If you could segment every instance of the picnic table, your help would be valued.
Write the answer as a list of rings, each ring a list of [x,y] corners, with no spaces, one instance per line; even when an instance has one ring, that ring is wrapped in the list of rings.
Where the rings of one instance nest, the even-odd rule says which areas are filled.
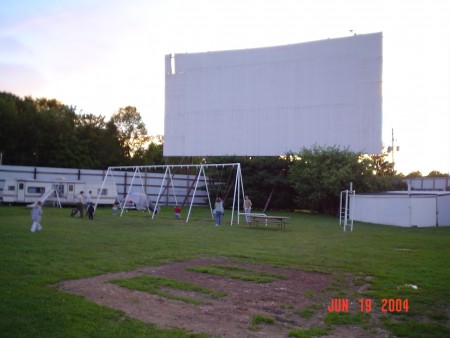
[[[250,225],[254,225],[256,226],[263,225],[267,226],[269,224],[273,224],[277,225],[278,229],[285,229],[286,222],[289,217],[285,216],[270,216],[265,214],[249,213],[243,213],[240,215],[243,215],[250,219]]]

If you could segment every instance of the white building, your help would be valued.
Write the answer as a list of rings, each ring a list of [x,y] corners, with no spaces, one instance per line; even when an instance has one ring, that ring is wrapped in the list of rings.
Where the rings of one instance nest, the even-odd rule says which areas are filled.
[[[450,226],[450,191],[399,191],[397,192],[391,192],[372,194],[356,194],[350,201],[350,207],[353,220],[378,224],[392,225],[406,227],[421,227]]]

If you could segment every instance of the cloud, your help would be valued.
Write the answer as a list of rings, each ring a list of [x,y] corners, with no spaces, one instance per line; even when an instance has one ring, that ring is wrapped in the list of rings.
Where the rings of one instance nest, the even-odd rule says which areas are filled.
[[[0,90],[23,96],[32,95],[41,90],[46,81],[45,77],[37,70],[27,65],[10,63],[0,63],[0,74],[3,74],[0,78]]]
[[[24,44],[17,39],[13,37],[9,36],[0,36],[0,62],[10,61],[14,61],[16,62],[21,59],[29,58],[32,54],[31,49],[27,48]]]

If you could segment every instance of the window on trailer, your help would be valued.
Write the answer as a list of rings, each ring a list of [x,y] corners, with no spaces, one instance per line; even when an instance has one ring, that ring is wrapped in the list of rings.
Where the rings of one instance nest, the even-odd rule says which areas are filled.
[[[97,194],[103,196],[107,196],[108,194],[108,189],[98,189],[97,192]]]
[[[65,189],[64,185],[60,184],[56,184],[55,186],[55,190],[57,191],[59,196],[64,196],[64,193]]]
[[[27,193],[30,194],[44,194],[45,192],[45,187],[39,187],[33,186],[29,186],[27,189]]]

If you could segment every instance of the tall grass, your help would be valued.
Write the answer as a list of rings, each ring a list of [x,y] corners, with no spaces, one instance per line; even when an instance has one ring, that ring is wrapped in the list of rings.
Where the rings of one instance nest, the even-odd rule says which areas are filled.
[[[180,330],[160,330],[155,327],[127,317],[121,312],[97,305],[80,297],[59,292],[53,285],[62,281],[133,269],[143,266],[156,265],[202,256],[225,256],[236,260],[333,274],[335,281],[331,295],[348,294],[349,285],[342,281],[347,274],[370,277],[370,285],[364,296],[374,300],[379,311],[382,298],[409,298],[409,312],[401,314],[385,314],[383,324],[395,334],[406,331],[410,337],[424,337],[416,327],[422,325],[438,334],[449,334],[448,323],[450,292],[450,228],[422,228],[414,229],[356,223],[353,232],[343,232],[334,218],[317,215],[292,214],[284,232],[272,227],[251,228],[241,225],[229,226],[230,214],[225,215],[224,225],[216,228],[208,210],[200,208],[193,209],[189,223],[174,218],[171,209],[164,209],[153,221],[147,213],[136,211],[114,216],[109,208],[97,209],[94,221],[69,217],[70,209],[45,208],[42,223],[44,231],[33,233],[29,231],[31,223],[28,208],[20,206],[0,206],[0,337],[171,337],[196,336]],[[417,290],[405,285],[417,285]]]

